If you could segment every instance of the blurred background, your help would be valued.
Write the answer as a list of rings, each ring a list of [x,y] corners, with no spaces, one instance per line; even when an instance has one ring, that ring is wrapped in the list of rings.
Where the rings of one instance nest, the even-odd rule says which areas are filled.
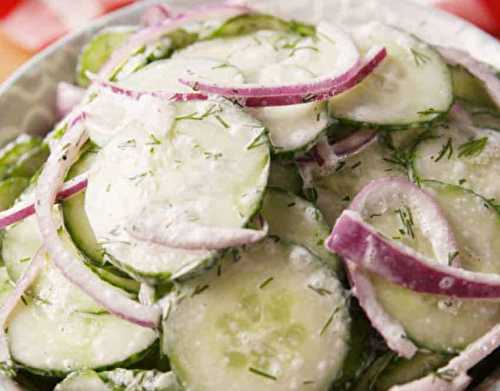
[[[82,0],[78,1],[60,0],[0,0],[0,82],[4,80],[18,67],[35,54],[65,34],[83,26],[91,20],[112,11],[139,0]],[[437,7],[465,18],[496,37],[500,38],[500,0],[410,0],[430,6]]]

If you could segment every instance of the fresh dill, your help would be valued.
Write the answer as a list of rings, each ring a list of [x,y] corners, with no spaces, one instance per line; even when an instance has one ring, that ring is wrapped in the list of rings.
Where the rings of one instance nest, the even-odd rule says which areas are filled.
[[[459,254],[459,251],[454,251],[456,252],[450,253],[448,255],[448,265],[451,266],[453,262]]]
[[[122,150],[129,148],[135,148],[137,144],[135,139],[130,139],[118,145],[118,148]]]
[[[267,144],[268,140],[268,136],[269,132],[267,128],[263,128],[261,132],[247,145],[246,150],[250,150],[261,146]]]
[[[206,151],[202,154],[204,154],[204,158],[207,159],[218,160],[223,157],[223,154],[219,152],[212,152]]]
[[[442,115],[446,113],[446,111],[443,111],[437,110],[433,108],[428,108],[428,109],[421,111],[418,112],[418,114],[422,116],[433,115],[433,114],[438,115]]]
[[[447,139],[447,142],[443,145],[439,154],[433,161],[438,162],[446,156],[448,160],[452,157],[454,151],[453,150],[453,145],[451,137]]]
[[[356,162],[353,166],[352,164],[351,170],[353,170],[360,166],[361,166],[362,162],[360,161]]]
[[[333,293],[329,290],[321,287],[315,287],[310,284],[308,284],[307,287],[316,293],[321,296],[330,295]]]
[[[342,162],[339,162],[335,168],[335,172],[339,172],[340,171],[345,167],[346,163],[345,161],[340,161]]]
[[[209,107],[205,112],[201,113],[195,112],[182,116],[178,116],[174,119],[177,121],[186,120],[193,120],[200,121],[210,116],[220,112],[222,110],[221,109],[217,107],[219,106],[215,104]]]
[[[477,156],[482,153],[488,142],[488,137],[483,137],[478,139],[473,139],[459,146],[458,151],[458,158],[465,157],[472,157]]]
[[[197,285],[191,295],[191,297],[193,297],[200,294],[205,291],[205,290],[209,288],[209,285],[207,284],[203,284],[205,285]]]
[[[426,64],[427,63],[431,60],[431,57],[413,48],[410,49],[414,59],[415,63],[417,67],[421,67],[421,66]]]
[[[399,230],[399,234],[408,236],[413,239],[415,238],[414,228],[414,222],[413,217],[411,211],[407,206],[403,206],[403,207],[395,210],[395,212],[398,216],[404,228]]]
[[[438,370],[433,374],[437,377],[443,380],[448,382],[452,382],[458,375],[458,374],[454,369],[450,368],[449,369],[439,370]]]
[[[274,280],[274,277],[271,276],[266,279],[259,285],[259,289],[263,289],[268,285]]]
[[[215,118],[223,127],[227,129],[231,127],[230,126],[218,113],[217,115],[216,113]]]
[[[322,336],[327,330],[330,326],[333,321],[333,319],[335,315],[339,310],[338,306],[337,308],[335,308],[325,323],[320,332],[320,336]]]
[[[249,371],[254,374],[261,376],[268,379],[276,381],[277,379],[278,378],[274,376],[259,369],[251,367],[249,367]]]
[[[146,143],[146,145],[160,145],[162,143],[154,134],[150,134],[149,136],[151,140],[150,142]]]

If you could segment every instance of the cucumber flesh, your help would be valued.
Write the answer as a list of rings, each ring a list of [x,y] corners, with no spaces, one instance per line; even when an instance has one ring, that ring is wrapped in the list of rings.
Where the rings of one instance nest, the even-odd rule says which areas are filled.
[[[496,132],[489,130],[484,130],[473,132],[467,129],[462,129],[453,123],[448,126],[441,128],[437,131],[437,137],[421,142],[416,150],[413,168],[416,176],[422,179],[434,180],[459,185],[465,188],[470,189],[487,198],[500,199],[500,184],[496,177],[500,169],[500,137]]]
[[[372,180],[382,177],[398,177],[407,175],[406,168],[396,163],[392,158],[392,152],[381,142],[379,141],[374,143],[358,154],[352,156],[342,162],[340,162],[330,175],[323,177],[319,177],[314,180],[314,188],[317,193],[317,204],[329,224],[333,226],[336,220],[343,210],[347,208],[354,196],[366,185]]]
[[[290,242],[293,242],[305,247],[312,253],[321,259],[339,273],[342,267],[338,258],[333,254],[327,251],[324,246],[324,241],[329,234],[330,230],[320,211],[314,205],[307,201],[290,193],[275,189],[268,189],[265,196],[261,213],[269,225],[271,234]]]
[[[122,26],[120,27],[115,27],[103,30],[94,36],[87,45],[85,45],[78,59],[77,70],[77,81],[80,86],[87,87],[90,83],[86,73],[89,72],[96,74],[110,57],[114,50],[123,45],[126,41],[136,29],[136,27]]]
[[[85,208],[89,221],[98,241],[105,250],[105,259],[124,271],[142,280],[154,284],[192,272],[206,262],[211,262],[218,253],[213,251],[191,251],[169,248],[133,238],[126,230],[132,218],[141,216],[148,211],[152,214],[160,213],[180,215],[178,222],[188,221],[203,225],[233,228],[245,226],[259,208],[268,177],[269,165],[269,148],[265,138],[259,146],[250,147],[262,134],[262,125],[240,109],[223,101],[203,101],[179,103],[168,105],[152,97],[139,104],[134,102],[138,116],[112,138],[96,155],[95,170],[91,171],[85,197]],[[150,116],[141,116],[143,109],[152,110],[161,117],[156,121],[149,122]]]
[[[70,374],[64,381],[57,385],[54,391],[150,391],[181,391],[174,374],[170,372],[166,373],[157,372],[153,370],[149,371],[119,369],[97,373],[90,370],[84,370]]]
[[[6,175],[9,177],[21,177],[30,178],[36,174],[40,169],[47,159],[50,153],[48,145],[44,143],[37,147],[22,155],[19,159],[8,171]]]
[[[426,44],[400,30],[378,23],[370,23],[353,32],[353,36],[361,52],[366,52],[373,46],[384,46],[388,52],[388,57],[368,78],[351,90],[334,98],[330,102],[330,112],[335,118],[351,122],[399,128],[412,127],[435,120],[448,112],[453,102],[452,82],[448,68],[437,52]]]
[[[333,381],[340,375],[349,344],[349,314],[342,287],[335,275],[304,248],[276,242],[270,238],[259,244],[240,251],[237,263],[231,254],[221,262],[219,268],[186,283],[173,299],[164,321],[163,347],[169,356],[174,371],[186,389],[207,391],[224,389],[263,390],[305,389],[306,385],[316,390],[327,390]]]
[[[0,210],[4,210],[9,208],[13,205],[15,201],[21,194],[26,188],[29,184],[29,179],[25,178],[11,178],[0,181]]]
[[[452,78],[453,86],[453,90],[455,97],[468,103],[477,106],[481,106],[496,109],[496,105],[490,96],[483,82],[478,79],[463,67],[459,65],[454,66],[449,66]]]
[[[34,150],[40,147],[42,141],[38,138],[22,134],[13,141],[0,150],[0,178],[5,178],[10,175],[10,172],[21,159],[28,154],[29,154]]]
[[[30,371],[49,376],[60,376],[75,370],[86,368],[99,368],[134,362],[142,358],[155,342],[157,335],[155,331],[134,325],[109,314],[100,306],[65,278],[49,259],[41,274],[25,296],[24,303],[20,303],[10,319],[8,327],[9,346],[13,359],[20,365]],[[9,228],[5,233],[2,252],[10,277],[15,281],[19,278],[42,243],[35,217],[31,217]],[[61,233],[63,239],[71,252],[83,262],[85,261],[71,242],[67,234]]]
[[[191,58],[210,58],[240,70],[246,83],[267,84],[284,84],[292,82],[303,82],[323,75],[336,73],[340,74],[346,71],[352,55],[358,55],[355,47],[344,47],[344,42],[337,44],[345,49],[342,56],[337,55],[339,49],[333,41],[343,34],[330,26],[320,24],[314,36],[303,36],[296,32],[261,30],[236,37],[221,38],[198,42],[176,53],[174,57]],[[261,120],[269,130],[271,141],[275,154],[293,154],[302,152],[312,147],[329,124],[325,103],[312,103],[285,107],[269,107],[250,110],[252,114]]]
[[[100,265],[104,264],[103,253],[103,249],[98,243],[94,233],[91,227],[86,214],[84,205],[85,201],[85,192],[81,192],[66,200],[62,204],[62,209],[65,226],[73,241],[78,248],[95,264]],[[83,153],[78,161],[73,165],[68,174],[67,178],[68,180],[89,171],[95,160],[97,151],[91,150]]]
[[[303,183],[302,179],[296,166],[294,162],[276,160],[271,163],[270,175],[268,183],[268,186],[278,188],[294,194],[299,195],[302,193]]]

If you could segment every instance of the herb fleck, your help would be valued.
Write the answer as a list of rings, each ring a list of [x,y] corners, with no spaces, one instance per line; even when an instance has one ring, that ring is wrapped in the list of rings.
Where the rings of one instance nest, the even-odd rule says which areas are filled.
[[[470,140],[470,141],[459,146],[458,151],[459,151],[458,156],[459,158],[464,157],[472,157],[477,156],[482,153],[488,142],[488,137],[482,137],[482,138]]]
[[[194,290],[192,294],[191,293],[191,297],[193,297],[200,294],[205,291],[205,290],[209,288],[209,285],[207,284],[203,285],[197,285]]]
[[[276,377],[263,371],[262,370],[251,367],[250,366],[249,371],[252,373],[266,378],[272,380],[276,381],[277,379]]]
[[[263,289],[264,288],[274,280],[274,277],[270,276],[272,277],[269,277],[265,280],[259,285],[259,289]]]
[[[412,48],[411,51],[412,54],[417,67],[419,67],[425,64],[431,60],[431,58],[427,55],[423,53],[416,50],[417,49]]]
[[[437,158],[434,159],[435,162],[439,162],[442,158],[446,156],[448,160],[452,157],[453,153],[453,146],[451,136],[443,146]]]
[[[309,284],[308,283],[307,287],[316,293],[321,296],[330,295],[333,293],[329,290],[321,287],[315,287]]]

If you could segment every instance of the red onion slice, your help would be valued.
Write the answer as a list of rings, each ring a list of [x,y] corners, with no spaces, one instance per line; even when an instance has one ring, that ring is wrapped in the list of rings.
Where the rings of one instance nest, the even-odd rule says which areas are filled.
[[[29,265],[19,280],[18,280],[14,289],[8,296],[0,309],[0,362],[10,362],[10,354],[8,346],[7,337],[5,334],[5,329],[8,318],[19,302],[24,294],[38,276],[43,268],[45,257],[45,251],[41,247],[33,257]]]
[[[146,45],[159,39],[164,35],[177,29],[190,22],[209,20],[219,17],[223,17],[227,18],[250,12],[251,9],[242,5],[224,3],[222,4],[200,6],[171,18],[167,19],[160,23],[141,30],[132,36],[123,46],[116,50],[108,61],[99,72],[99,76],[104,79],[111,77],[114,70],[124,62],[135,51]]]
[[[0,212],[0,229],[3,229],[13,224],[33,215],[35,212],[34,200],[29,200],[27,201],[19,202],[10,209]],[[84,173],[66,182],[57,194],[57,200],[60,201],[64,200],[80,192],[86,188],[88,181],[88,175]]]
[[[141,17],[141,24],[145,26],[153,26],[158,24],[166,20],[174,17],[172,10],[165,4],[157,4],[152,6],[145,10]]]
[[[472,272],[434,262],[417,253],[410,248],[385,238],[372,227],[364,222],[359,213],[352,211],[344,211],[338,220],[331,234],[326,243],[327,248],[361,267],[382,277],[396,284],[417,292],[473,299],[500,299],[500,276],[487,273]]]
[[[349,277],[352,287],[352,292],[365,312],[372,325],[382,336],[391,350],[397,353],[400,357],[410,358],[414,356],[418,349],[406,336],[406,333],[402,325],[385,312],[383,308],[376,299],[376,295],[373,287],[369,279],[361,272],[357,270],[358,267],[350,262],[346,262]]]
[[[447,47],[437,47],[438,52],[441,54],[448,64],[453,65],[460,65],[464,67],[472,74],[483,82],[490,96],[498,107],[500,108],[500,81],[497,77],[493,68],[472,58],[468,53],[460,50]]]
[[[85,94],[86,90],[69,83],[64,82],[60,82],[57,87],[56,94],[56,107],[57,117],[60,119],[64,117],[72,111],[82,100]]]
[[[253,86],[249,87],[227,86],[223,86],[216,84],[206,83],[202,81],[191,81],[182,79],[178,80],[183,84],[188,85],[196,91],[223,96],[229,98],[233,98],[243,106],[252,107],[280,106],[314,102],[325,100],[342,93],[354,87],[371,74],[376,67],[384,60],[387,55],[386,48],[373,50],[368,53],[365,60],[358,64],[356,64],[344,74],[338,77],[331,78],[325,77],[316,82],[308,82],[290,85],[278,86]]]
[[[261,230],[238,228],[225,228],[205,226],[192,223],[183,223],[165,224],[165,218],[161,214],[154,217],[137,219],[127,230],[130,235],[140,240],[162,245],[173,248],[188,250],[218,250],[255,243],[265,238],[268,232],[268,225],[266,222]]]
[[[111,288],[66,250],[57,232],[58,228],[53,215],[53,205],[56,199],[57,189],[62,183],[65,173],[77,158],[80,149],[88,139],[84,126],[85,113],[81,112],[69,122],[69,128],[61,140],[52,151],[40,176],[36,190],[35,210],[44,244],[55,265],[67,279],[76,285],[105,308],[111,313],[123,319],[142,326],[153,328],[159,325],[160,312],[158,307],[146,306],[132,300]]]

